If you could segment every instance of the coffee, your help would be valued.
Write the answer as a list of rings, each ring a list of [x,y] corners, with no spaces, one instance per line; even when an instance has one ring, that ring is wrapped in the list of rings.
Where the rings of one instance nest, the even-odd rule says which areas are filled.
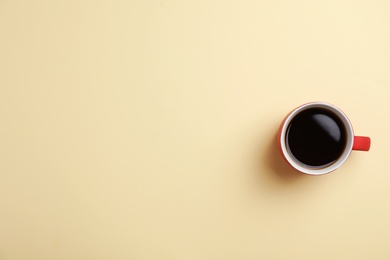
[[[325,167],[336,161],[342,154],[346,146],[346,130],[343,123],[337,115],[330,111],[322,108],[309,108],[298,113],[292,120],[288,126],[286,134],[286,143],[289,153],[300,163],[310,167]]]

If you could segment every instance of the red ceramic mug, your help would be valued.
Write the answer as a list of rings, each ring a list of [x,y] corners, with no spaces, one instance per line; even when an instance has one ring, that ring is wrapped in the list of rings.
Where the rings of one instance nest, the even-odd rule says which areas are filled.
[[[296,108],[287,115],[281,124],[278,135],[278,141],[281,153],[286,161],[295,169],[303,173],[311,175],[320,175],[332,172],[341,166],[348,158],[352,150],[369,151],[371,142],[369,137],[361,136],[355,136],[352,125],[346,115],[338,108],[330,104],[322,102],[313,102],[302,105]]]

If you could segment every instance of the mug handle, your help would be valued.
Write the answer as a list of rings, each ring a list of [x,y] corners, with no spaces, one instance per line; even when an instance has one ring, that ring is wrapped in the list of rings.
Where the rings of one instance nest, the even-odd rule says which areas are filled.
[[[371,141],[369,137],[361,136],[354,136],[354,141],[353,145],[352,150],[365,151],[369,151],[370,147]]]

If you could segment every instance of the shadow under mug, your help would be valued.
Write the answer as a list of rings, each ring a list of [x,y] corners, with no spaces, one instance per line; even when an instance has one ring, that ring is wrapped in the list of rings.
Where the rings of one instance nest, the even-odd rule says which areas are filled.
[[[371,142],[370,137],[360,136],[355,136],[352,125],[346,115],[338,108],[330,104],[322,102],[312,102],[300,106],[296,108],[287,115],[282,122],[279,129],[278,136],[279,149],[284,158],[290,166],[303,173],[311,175],[320,175],[329,173],[340,167],[348,158],[352,150],[369,151]],[[334,160],[320,165],[317,164],[313,165],[302,160],[293,149],[289,145],[294,142],[295,151],[303,150],[303,154],[310,154],[311,157],[322,156],[328,151],[322,150],[322,146],[326,146],[331,139],[331,129],[336,124],[332,119],[327,118],[326,114],[330,115],[340,125],[343,141],[338,155]],[[292,140],[293,136],[289,133],[291,128],[297,120],[300,120],[301,128],[295,128],[294,132],[301,131],[297,136],[301,136],[301,140]],[[311,113],[311,111],[322,111],[325,115],[314,115],[314,117],[323,117],[327,120],[316,120],[313,116],[305,118],[302,113]],[[318,140],[325,136],[328,140]],[[319,130],[323,133],[318,133]],[[320,151],[317,155],[316,152]],[[306,122],[308,125],[306,128]],[[314,147],[316,149],[310,149]],[[314,127],[309,127],[314,125]],[[338,138],[340,137],[340,132]]]

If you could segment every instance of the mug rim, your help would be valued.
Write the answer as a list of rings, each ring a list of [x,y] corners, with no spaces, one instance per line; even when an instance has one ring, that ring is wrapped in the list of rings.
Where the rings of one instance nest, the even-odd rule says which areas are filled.
[[[337,107],[331,104],[324,102],[311,102],[300,106],[296,108],[287,115],[282,124],[279,136],[279,141],[281,150],[284,157],[291,166],[297,170],[303,173],[311,175],[320,175],[329,173],[335,170],[341,166],[345,162],[349,156],[352,150],[354,138],[354,133],[352,125],[350,121],[343,111]],[[346,144],[344,149],[340,157],[335,161],[330,164],[320,168],[314,168],[306,166],[302,163],[298,163],[296,159],[289,153],[286,143],[286,135],[287,129],[290,123],[295,116],[299,113],[305,110],[312,108],[320,108],[328,110],[332,112],[337,115],[342,122],[345,128],[346,132]]]

